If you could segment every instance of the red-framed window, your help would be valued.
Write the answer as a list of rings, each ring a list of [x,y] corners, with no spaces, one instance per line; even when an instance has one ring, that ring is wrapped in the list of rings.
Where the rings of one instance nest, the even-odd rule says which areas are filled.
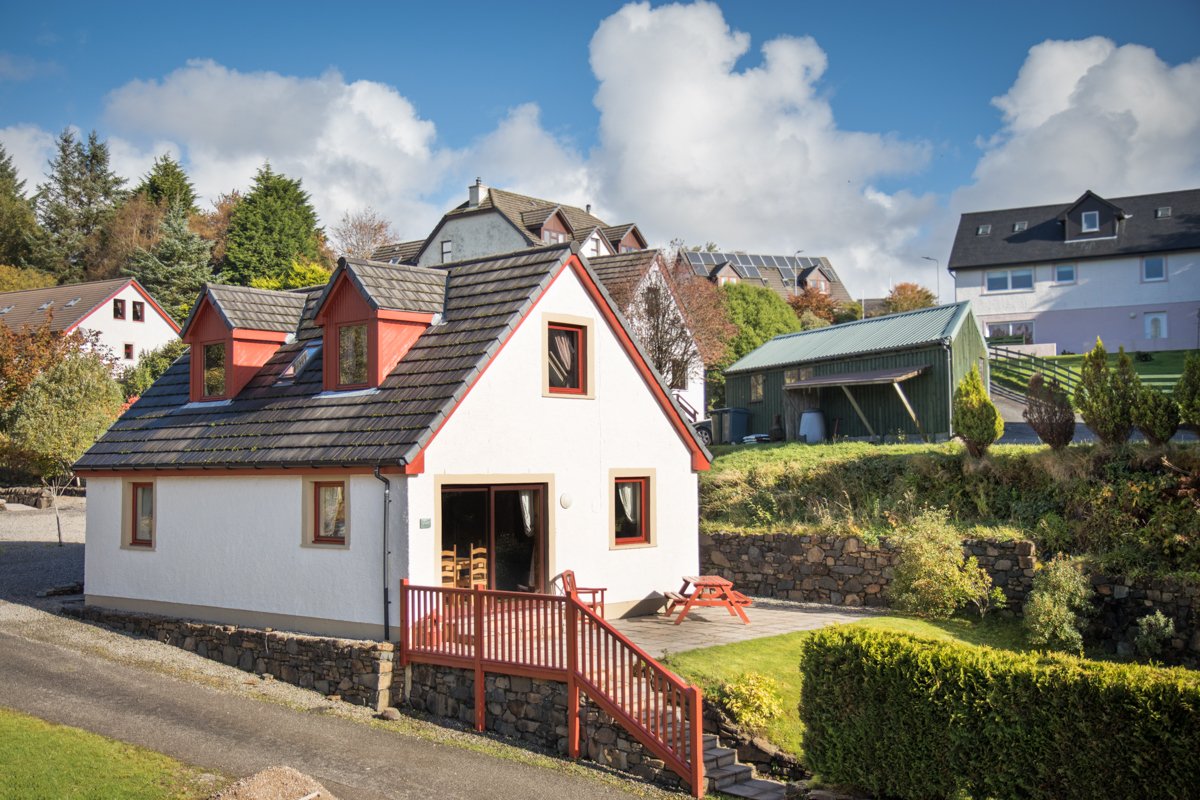
[[[313,543],[345,544],[346,539],[346,484],[342,481],[334,482],[314,482]]]
[[[145,318],[144,307],[144,301],[132,301],[132,321],[139,322],[144,322]]]
[[[202,349],[203,365],[203,375],[202,390],[204,398],[220,398],[225,396],[227,384],[227,355],[225,342],[215,342],[203,345]]]
[[[125,304],[125,299],[113,299],[113,318],[116,319],[124,320],[126,315]]]
[[[614,540],[617,545],[649,543],[649,478],[645,477],[615,478],[614,504]]]
[[[343,389],[364,387],[368,385],[368,348],[367,327],[364,322],[338,326],[338,346],[337,385],[339,389]]]
[[[547,340],[548,378],[548,388],[550,393],[563,394],[587,394],[586,380],[587,371],[586,356],[587,350],[586,329],[582,327],[562,324],[549,324]]]
[[[155,517],[154,492],[153,483],[146,483],[133,483],[131,487],[132,503],[130,545],[140,547],[154,547]]]
[[[135,355],[134,344],[130,343],[124,343],[123,348],[123,356],[125,360],[133,360]]]

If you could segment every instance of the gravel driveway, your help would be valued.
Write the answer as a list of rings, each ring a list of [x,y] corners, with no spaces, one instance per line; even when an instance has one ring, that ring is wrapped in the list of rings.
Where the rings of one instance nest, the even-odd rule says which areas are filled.
[[[44,607],[58,604],[57,600],[38,602],[35,596],[38,591],[83,581],[84,558],[85,501],[81,498],[65,497],[60,499],[64,544],[62,548],[58,547],[54,510],[41,510],[9,503],[8,510],[0,513],[0,598],[18,599]]]

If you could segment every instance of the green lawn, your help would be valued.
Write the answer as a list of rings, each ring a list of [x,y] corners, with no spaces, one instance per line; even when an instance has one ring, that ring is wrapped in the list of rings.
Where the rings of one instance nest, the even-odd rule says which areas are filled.
[[[150,800],[199,798],[207,796],[222,787],[200,780],[201,771],[161,754],[74,728],[54,724],[0,707],[0,800]]]
[[[1172,389],[1182,373],[1186,356],[1196,350],[1174,350],[1149,353],[1151,361],[1140,361],[1131,354],[1134,370],[1144,382],[1161,389]],[[1048,359],[1059,365],[1073,370],[1078,377],[1083,357],[1082,353],[1072,355],[1056,356]],[[1115,368],[1118,357],[1118,352],[1112,352],[1107,355],[1110,368]]]
[[[701,686],[707,697],[713,697],[721,685],[747,672],[755,672],[772,677],[780,684],[784,712],[770,723],[764,734],[770,741],[786,751],[797,755],[801,754],[801,726],[797,711],[800,695],[799,651],[801,643],[810,632],[788,634],[674,654],[664,659],[667,665],[683,677]],[[938,622],[898,616],[880,616],[852,624],[874,629],[909,633],[928,638],[1014,650],[1025,650],[1023,631],[1019,621],[994,618],[978,621],[957,618]]]

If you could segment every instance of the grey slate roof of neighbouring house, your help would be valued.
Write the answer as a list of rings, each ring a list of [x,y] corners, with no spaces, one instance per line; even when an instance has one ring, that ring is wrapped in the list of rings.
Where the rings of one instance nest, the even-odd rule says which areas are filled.
[[[130,282],[131,278],[119,278],[108,280],[0,293],[0,321],[14,329],[18,329],[26,325],[39,325],[45,321],[49,310],[52,330],[61,331],[71,328]]]
[[[962,302],[851,322],[813,330],[777,336],[743,357],[726,369],[726,375],[794,364],[894,350],[952,340],[970,313],[970,302]]]
[[[658,256],[659,250],[638,250],[624,253],[589,258],[588,262],[610,295],[622,310],[627,310],[634,299],[634,291]]]
[[[371,260],[379,262],[398,263],[404,263],[418,256],[425,243],[425,239],[408,241],[388,244],[378,248],[371,254]]]
[[[446,265],[435,270],[360,262],[345,265],[361,273],[366,268],[383,282],[390,270],[399,283],[432,272],[445,273],[441,317],[424,332],[375,391],[323,392],[323,353],[317,353],[291,381],[279,382],[279,377],[298,354],[321,338],[322,330],[312,322],[325,287],[290,293],[305,300],[294,341],[284,344],[232,401],[189,403],[189,354],[183,356],[124,414],[76,464],[78,470],[358,466],[403,463],[416,457],[575,250],[571,245],[558,245]]]
[[[1041,263],[1200,248],[1200,189],[1188,190],[1103,199],[1122,210],[1128,217],[1121,221],[1117,238],[1066,242],[1059,216],[1077,201],[1052,205],[975,212],[962,214],[947,268],[953,270],[1031,263]],[[979,236],[976,232],[980,225],[990,225],[991,234]],[[1171,208],[1169,216],[1156,218],[1156,209]],[[1024,230],[1014,231],[1016,223],[1025,223]]]
[[[214,307],[230,328],[259,330],[288,333],[295,330],[305,306],[305,296],[294,292],[286,292],[207,283],[200,297],[207,295]],[[197,301],[183,326],[183,334],[190,327],[201,304]]]

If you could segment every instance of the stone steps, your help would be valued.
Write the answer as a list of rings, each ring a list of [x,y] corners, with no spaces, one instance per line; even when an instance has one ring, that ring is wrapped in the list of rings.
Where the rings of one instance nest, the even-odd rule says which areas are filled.
[[[705,734],[703,738],[704,746],[705,774],[708,791],[719,791],[725,794],[750,800],[785,800],[786,796],[785,784],[756,777],[753,767],[738,763],[736,751],[721,746],[718,737],[712,734]]]

